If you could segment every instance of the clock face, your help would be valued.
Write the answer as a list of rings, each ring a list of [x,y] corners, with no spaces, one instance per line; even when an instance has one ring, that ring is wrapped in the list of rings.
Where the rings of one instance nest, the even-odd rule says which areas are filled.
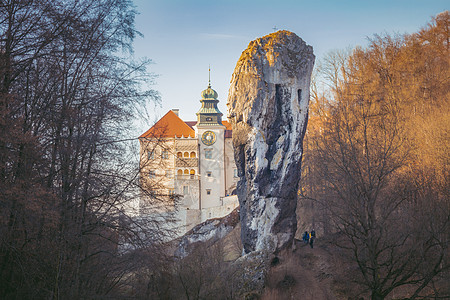
[[[202,136],[202,140],[203,144],[207,145],[208,146],[214,144],[216,140],[216,136],[214,132],[210,131],[205,131]]]

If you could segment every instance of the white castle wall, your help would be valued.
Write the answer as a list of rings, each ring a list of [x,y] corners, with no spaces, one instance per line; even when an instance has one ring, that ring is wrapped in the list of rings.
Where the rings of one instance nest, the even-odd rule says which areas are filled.
[[[198,209],[180,209],[177,213],[178,222],[174,226],[177,230],[177,235],[180,236],[185,234],[195,226],[209,219],[220,218],[224,217],[232,212],[235,208],[239,206],[238,199],[236,195],[231,196],[219,198],[221,204],[220,206],[205,208],[200,210]]]
[[[224,126],[218,127],[196,127],[197,135],[199,139],[199,160],[200,168],[199,172],[200,178],[200,209],[220,206],[220,197],[225,196],[225,183],[224,150]],[[206,145],[201,142],[201,137],[205,131],[212,131],[216,136],[216,141],[211,145]],[[205,155],[206,150],[212,151],[211,158],[206,158]],[[207,176],[209,171],[212,176]]]

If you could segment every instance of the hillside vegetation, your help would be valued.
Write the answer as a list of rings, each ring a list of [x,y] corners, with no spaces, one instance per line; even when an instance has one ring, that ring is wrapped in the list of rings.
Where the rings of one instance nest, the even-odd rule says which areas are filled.
[[[358,285],[361,292],[369,291],[372,299],[395,297],[414,299],[448,297],[449,263],[449,218],[450,214],[449,183],[450,109],[449,102],[450,78],[449,11],[437,15],[422,31],[408,35],[374,35],[366,49],[358,47],[350,51],[331,53],[317,70],[310,109],[310,115],[305,150],[299,205],[300,231],[316,226],[322,235],[338,234],[339,238],[333,242],[356,269],[347,278]]]
[[[318,238],[314,249],[297,242],[297,246],[275,254],[263,251],[242,257],[237,211],[227,220],[210,222],[233,227],[224,238],[186,246],[184,258],[174,256],[175,242],[166,244],[171,230],[163,230],[173,218],[135,218],[125,209],[127,203],[144,195],[172,200],[178,195],[165,195],[157,185],[141,191],[137,163],[130,158],[129,134],[132,118],[150,100],[158,101],[158,93],[140,88],[153,78],[146,70],[149,61],[134,62],[128,55],[137,32],[134,27],[135,12],[131,0],[8,0],[0,3],[0,299],[370,299],[449,299],[450,175],[449,168],[450,122],[449,109],[450,78],[449,11],[439,14],[417,33],[405,35],[375,35],[367,47],[331,53],[316,70],[312,92],[297,209],[298,233],[315,228]],[[253,255],[259,259],[248,260]]]

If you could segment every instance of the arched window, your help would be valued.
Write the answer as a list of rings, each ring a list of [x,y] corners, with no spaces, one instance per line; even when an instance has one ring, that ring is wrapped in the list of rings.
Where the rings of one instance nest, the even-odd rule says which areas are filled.
[[[182,156],[182,152],[178,152],[177,155],[178,158],[181,158]]]
[[[191,152],[190,155],[191,158],[195,158],[196,157],[196,153],[195,152]]]
[[[183,175],[183,171],[180,169],[178,169],[177,174],[178,175]]]
[[[189,153],[188,152],[184,152],[184,157],[187,158],[189,157]]]
[[[189,170],[187,169],[185,169],[184,172],[185,175],[189,175]]]
[[[193,169],[190,170],[190,175],[195,175],[195,170]]]

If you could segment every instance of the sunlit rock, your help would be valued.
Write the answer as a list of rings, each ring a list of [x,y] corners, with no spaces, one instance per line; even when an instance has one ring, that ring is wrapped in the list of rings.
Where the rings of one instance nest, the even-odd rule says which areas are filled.
[[[232,121],[235,159],[240,179],[237,189],[241,210],[240,216],[242,229],[241,236],[245,253],[257,250],[265,250],[276,251],[290,244],[296,231],[296,197],[299,178],[302,152],[302,143],[307,123],[310,80],[315,58],[312,48],[292,32],[278,31],[251,42],[238,61],[233,74],[228,99],[228,118]]]

